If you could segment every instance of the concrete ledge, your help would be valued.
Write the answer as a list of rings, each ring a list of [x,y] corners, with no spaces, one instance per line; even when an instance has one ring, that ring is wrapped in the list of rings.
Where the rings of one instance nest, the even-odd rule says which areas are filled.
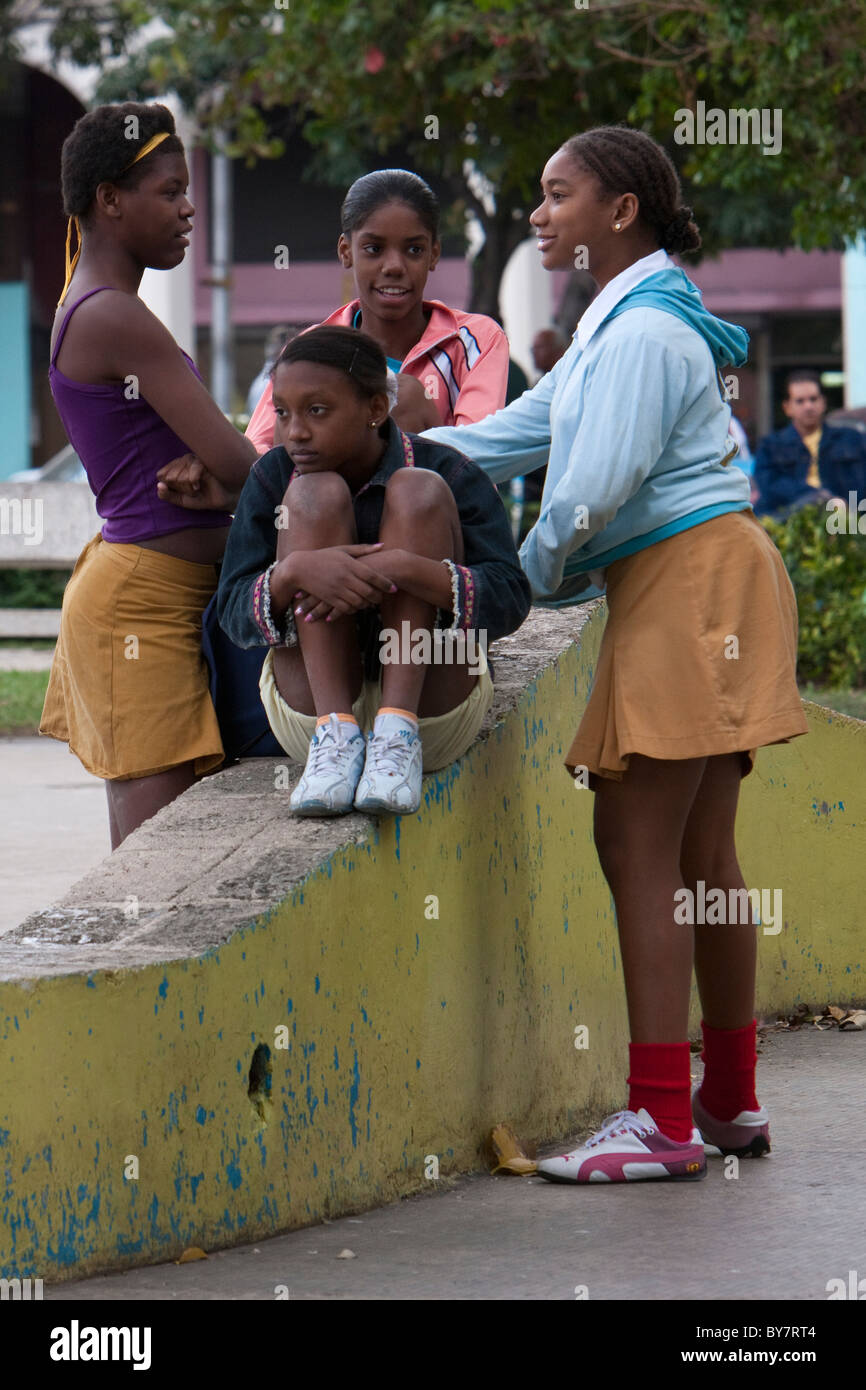
[[[603,604],[565,614],[534,612],[522,631],[496,647],[497,704],[490,728],[459,763],[425,780],[423,805],[415,817],[297,822],[288,816],[289,779],[270,760],[252,761],[206,780],[149,822],[56,908],[35,915],[0,941],[0,1139],[7,1194],[0,1216],[0,1274],[51,1279],[173,1258],[189,1243],[212,1249],[368,1207],[423,1186],[435,1157],[441,1175],[478,1166],[480,1142],[493,1123],[506,1118],[528,1139],[545,1139],[620,1103],[627,1031],[614,919],[592,843],[592,796],[574,787],[561,764],[586,700],[603,624]],[[866,725],[810,706],[810,738],[763,752],[744,790],[740,845],[748,883],[784,890],[785,923],[778,935],[760,935],[759,1004],[764,1011],[788,1007],[802,997],[853,1001],[863,996],[858,883],[866,802]],[[588,1049],[574,1046],[578,1024],[588,1027]]]

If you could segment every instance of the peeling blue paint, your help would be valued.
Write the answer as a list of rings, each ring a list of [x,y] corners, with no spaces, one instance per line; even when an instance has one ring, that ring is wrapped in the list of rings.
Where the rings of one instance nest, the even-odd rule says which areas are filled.
[[[354,1053],[353,1072],[353,1078],[349,1096],[349,1118],[352,1136],[353,1149],[357,1147],[358,1139],[358,1128],[354,1113],[355,1107],[358,1102],[360,1086],[360,1070],[357,1049]]]

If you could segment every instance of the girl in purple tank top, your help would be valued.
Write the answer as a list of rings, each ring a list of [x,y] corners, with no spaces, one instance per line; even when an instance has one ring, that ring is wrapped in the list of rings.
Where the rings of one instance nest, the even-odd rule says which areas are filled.
[[[194,209],[187,196],[188,169],[171,113],[160,105],[129,103],[96,108],[80,119],[62,147],[62,187],[68,222],[66,279],[55,322],[49,376],[57,410],[86,471],[104,525],[80,555],[64,597],[60,634],[40,729],[67,742],[89,771],[107,780],[112,847],[224,758],[201,649],[201,614],[214,590],[231,516],[255,453],[210,398],[194,365],[137,294],[144,268],[171,269],[185,257]],[[70,258],[73,228],[80,246]]]

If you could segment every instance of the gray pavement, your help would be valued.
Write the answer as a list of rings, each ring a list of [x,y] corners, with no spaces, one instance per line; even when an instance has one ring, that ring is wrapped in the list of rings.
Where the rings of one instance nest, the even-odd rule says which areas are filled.
[[[759,1095],[772,1114],[773,1155],[740,1162],[738,1176],[725,1177],[725,1160],[711,1159],[709,1175],[701,1182],[572,1187],[546,1184],[542,1179],[475,1174],[383,1208],[210,1255],[207,1260],[183,1265],[167,1264],[46,1288],[45,1300],[298,1300],[575,1300],[718,1300],[827,1301],[827,1283],[856,1271],[866,1291],[866,1112],[862,1103],[866,1034],[808,1031],[768,1034],[760,1044]]]
[[[62,897],[74,883],[110,853],[107,804],[103,782],[87,773],[65,744],[46,737],[0,738],[0,936],[17,926],[30,912],[48,907]]]

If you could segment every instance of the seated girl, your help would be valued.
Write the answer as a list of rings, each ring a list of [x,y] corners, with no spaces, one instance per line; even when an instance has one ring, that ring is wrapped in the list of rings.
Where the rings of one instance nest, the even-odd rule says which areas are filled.
[[[228,543],[217,596],[219,622],[238,647],[270,646],[259,688],[274,733],[291,758],[307,765],[290,803],[295,815],[337,815],[351,810],[406,813],[419,807],[422,775],[460,758],[477,736],[494,693],[485,655],[487,644],[518,629],[530,609],[530,595],[501,502],[484,473],[456,450],[407,435],[390,419],[389,377],[384,353],[371,337],[350,327],[318,327],[297,337],[285,348],[272,371],[278,445],[257,461],[243,489]]]
[[[438,300],[423,298],[428,277],[434,271],[441,253],[438,199],[424,180],[407,170],[377,170],[356,180],[348,190],[341,209],[341,230],[337,250],[341,266],[353,272],[356,298],[332,313],[325,323],[362,329],[378,343],[394,373],[400,373],[399,401],[392,414],[402,428],[411,430],[440,425],[460,425],[480,420],[505,404],[509,361],[508,341],[499,325],[487,315],[457,311]],[[247,434],[260,454],[278,443],[270,384],[265,389],[249,423]]]

